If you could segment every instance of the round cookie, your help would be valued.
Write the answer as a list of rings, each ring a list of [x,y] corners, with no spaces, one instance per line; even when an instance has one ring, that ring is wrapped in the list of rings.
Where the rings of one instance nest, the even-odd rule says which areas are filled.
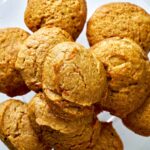
[[[48,98],[54,101],[58,100],[62,100],[64,99],[70,102],[84,106],[90,106],[95,103],[101,101],[101,98],[104,92],[106,85],[106,76],[105,71],[103,66],[93,55],[89,53],[89,51],[82,46],[76,43],[72,42],[65,42],[59,44],[54,47],[48,55],[45,61],[43,71],[43,89],[45,93]]]
[[[7,28],[3,29],[0,29],[0,92],[7,94],[7,95],[12,97],[14,96],[26,94],[29,90],[25,84],[20,74],[15,68],[15,64],[17,57],[18,53],[20,50],[20,45],[26,40],[29,35],[27,32],[22,29],[18,28]]]
[[[130,114],[124,119],[123,120],[124,124],[133,131],[138,134],[145,136],[150,136],[150,96],[143,105],[134,112]]]
[[[55,27],[51,28],[45,27],[43,27],[36,32],[31,35],[24,43],[21,48],[20,52],[19,52],[17,60],[15,66],[16,64],[16,68],[20,71],[23,78],[28,87],[32,90],[37,92],[41,90],[42,86],[41,83],[42,77],[42,73],[43,63],[47,54],[51,49],[52,48],[59,43],[66,41],[73,41],[71,36],[65,31],[59,28]]]
[[[82,30],[84,26],[84,24],[86,20],[87,11],[86,4],[85,0],[66,0],[62,1],[46,0],[29,0],[27,6],[25,13],[24,19],[27,26],[33,31],[35,31],[44,26],[55,27],[53,26],[59,27],[65,30],[69,33],[71,34],[74,39],[74,40],[78,37]]]
[[[46,98],[43,93],[39,93],[29,102],[28,107],[29,112],[33,125],[37,129],[36,125],[40,129],[36,131],[42,139],[43,141],[51,144],[54,148],[59,149],[69,149],[70,146],[72,149],[76,149],[72,147],[80,146],[81,146],[81,144],[86,142],[86,145],[84,145],[85,147],[88,143],[90,145],[89,140],[90,142],[91,137],[93,134],[93,128],[99,131],[94,134],[100,132],[100,124],[96,125],[92,125],[95,117],[91,114],[90,116],[88,115],[83,118],[75,118],[70,121],[69,122],[63,119],[58,116],[51,110],[52,106],[47,103]]]
[[[88,40],[91,46],[95,44],[104,39],[112,37],[118,37],[125,38],[123,37],[129,38],[133,40],[143,48],[146,52],[150,51],[150,15],[141,8],[140,7],[133,4],[127,3],[110,3],[105,5],[104,5],[97,9],[93,15],[88,22],[87,30],[87,34]]]
[[[94,150],[123,150],[123,144],[120,138],[113,127],[111,123],[107,124],[109,123],[102,123],[102,127],[99,137],[99,139],[96,145],[93,149]]]
[[[124,39],[118,38],[109,38],[111,39],[106,39],[97,44],[91,48],[91,51],[96,58],[104,64],[107,73],[108,85],[109,92],[108,94],[108,98],[104,99],[100,102],[104,109],[109,111],[113,114],[123,118],[127,115],[135,110],[142,105],[148,95],[149,91],[149,87],[147,83],[145,82],[145,78],[147,74],[147,68],[146,66],[148,59],[145,54],[139,46],[133,41],[129,39],[125,38]]]
[[[27,108],[26,104],[16,100],[9,100],[5,102],[0,104],[0,138],[10,149],[27,150],[47,150],[47,148],[39,141],[38,137],[35,133],[31,125],[28,117]]]

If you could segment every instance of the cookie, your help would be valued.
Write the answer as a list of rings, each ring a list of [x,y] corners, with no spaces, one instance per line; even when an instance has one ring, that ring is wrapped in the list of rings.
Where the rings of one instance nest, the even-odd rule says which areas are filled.
[[[100,128],[101,124],[97,119],[96,122],[85,128],[85,129],[81,135],[78,135],[72,138],[67,138],[65,143],[64,145],[64,141],[60,140],[62,141],[60,143],[56,145],[56,149],[63,150],[92,150],[93,148],[97,143],[99,139]]]
[[[18,53],[20,50],[20,45],[26,40],[29,35],[27,32],[22,29],[18,28],[7,28],[3,29],[0,29],[0,92],[7,94],[7,95],[12,97],[14,96],[26,94],[29,90],[25,84],[20,74],[15,68],[15,64],[17,57]]]
[[[150,51],[150,15],[144,10],[138,6],[135,5],[130,3],[110,3],[105,5],[104,5],[97,9],[88,22],[87,30],[87,34],[88,40],[91,46],[103,40],[104,39],[112,37],[118,37],[125,38],[123,37],[129,38],[133,40],[143,48],[145,52],[146,52]]]
[[[93,150],[123,150],[123,145],[121,140],[114,128],[113,128],[111,123],[102,123],[102,127],[99,137],[99,139],[96,145]]]
[[[64,99],[70,102],[84,106],[90,106],[95,103],[100,101],[105,89],[106,83],[106,76],[104,68],[101,62],[98,61],[93,55],[89,53],[89,51],[82,46],[76,43],[72,42],[65,42],[57,45],[53,48],[46,58],[43,69],[43,89],[48,98],[54,101],[58,100],[62,100]]]
[[[50,98],[45,98],[45,99],[50,106],[51,104],[51,111],[56,115],[65,120],[69,120],[68,121],[81,118],[86,116],[96,114],[95,111],[96,108],[95,105],[89,106],[84,106],[76,104],[72,102],[67,101],[67,100],[61,98],[61,96],[59,100],[57,94],[55,96],[54,92],[50,97],[52,96],[53,98],[53,100],[49,99]]]
[[[147,72],[145,77],[145,81],[147,85],[148,83],[149,88],[150,89],[150,81],[149,83],[150,79],[150,61],[147,61],[146,64],[146,72]],[[150,94],[150,90],[149,90],[149,91]]]
[[[74,40],[78,37],[82,30],[84,26],[84,24],[86,20],[87,11],[86,4],[85,0],[66,0],[62,1],[46,0],[29,0],[27,6],[24,18],[25,22],[29,29],[30,29],[33,31],[35,31],[44,26],[55,27],[53,26],[59,27],[65,30],[69,33],[71,34],[74,39]]]
[[[124,119],[123,120],[124,124],[130,129],[136,133],[141,135],[144,136],[150,136],[150,96],[146,101],[139,109],[134,112],[130,114]]]
[[[65,31],[59,28],[55,27],[51,28],[45,27],[38,30],[38,31],[34,33],[29,37],[28,37],[22,46],[17,58],[16,65],[17,70],[19,70],[25,82],[30,89],[36,92],[40,91],[42,87],[41,83],[42,77],[42,73],[43,63],[47,54],[51,49],[52,48],[59,43],[66,41],[73,41],[71,36]]]
[[[106,39],[97,44],[91,48],[91,51],[96,58],[104,64],[107,73],[108,85],[109,92],[108,94],[108,98],[104,99],[100,102],[104,109],[109,111],[114,115],[116,115],[122,118],[126,117],[126,115],[127,115],[135,110],[142,105],[148,95],[149,91],[149,87],[147,83],[146,84],[145,79],[147,72],[147,68],[146,66],[148,59],[146,55],[142,50],[140,46],[139,46],[133,41],[129,39],[125,38],[109,38],[111,39]]]
[[[38,137],[34,131],[31,125],[28,117],[27,108],[26,104],[16,100],[9,100],[5,102],[0,104],[0,137],[3,142],[11,149],[24,150],[46,150],[46,147],[40,142]]]
[[[65,100],[58,101],[60,100],[52,101],[48,99],[47,102],[48,103],[53,106],[51,108],[51,109],[55,114],[56,115],[65,120],[69,120],[67,121],[74,120],[76,117],[76,119],[78,118],[82,118],[86,116],[91,115],[95,113],[95,107],[93,106],[88,106],[90,107],[86,106],[86,107],[79,105],[73,103]]]
[[[70,146],[73,149],[77,149],[73,147],[77,147],[82,145],[82,143],[86,142],[86,143],[82,148],[88,144],[90,145],[89,140],[90,142],[91,137],[93,134],[93,128],[97,128],[95,129],[100,132],[100,124],[99,124],[95,126],[94,120],[95,120],[93,115],[89,116],[85,116],[84,118],[75,118],[70,121],[67,121],[63,119],[58,116],[51,110],[52,106],[48,103],[47,102],[43,93],[39,93],[29,102],[28,107],[28,108],[33,125],[37,129],[38,126],[38,130],[36,131],[42,139],[42,141],[51,144],[54,148],[59,149],[69,149]],[[95,134],[98,133],[97,131]]]
[[[93,118],[93,114],[90,115],[83,118],[75,118],[68,122],[54,113],[52,109],[52,107],[54,106],[47,102],[45,95],[42,93],[38,93],[40,94],[36,94],[36,96],[29,102],[28,107],[29,113],[31,117],[31,118],[35,118],[37,124],[42,125],[46,124],[48,126],[54,130],[58,131],[62,133],[72,133],[76,132],[82,128],[82,124],[85,125],[89,123]]]

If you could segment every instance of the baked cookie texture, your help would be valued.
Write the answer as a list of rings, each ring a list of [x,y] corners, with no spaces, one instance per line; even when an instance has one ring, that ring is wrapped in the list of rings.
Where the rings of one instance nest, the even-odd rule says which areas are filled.
[[[149,88],[150,89],[150,81],[149,83],[150,79],[150,61],[147,61],[146,64],[146,69],[147,73],[145,77],[145,81],[147,85],[148,83]],[[149,91],[150,93],[150,91],[149,89]]]
[[[129,128],[136,133],[141,135],[144,136],[150,136],[150,96],[145,102],[139,109],[134,112],[130,114],[125,118],[123,120],[124,124]]]
[[[12,97],[14,96],[26,94],[29,90],[25,84],[20,74],[15,68],[15,64],[17,57],[18,53],[20,50],[20,45],[26,40],[29,35],[27,32],[22,29],[18,28],[3,28],[5,29],[0,29],[0,92],[7,94],[7,95]]]
[[[90,106],[95,103],[100,101],[105,89],[106,85],[106,74],[103,66],[102,63],[97,60],[93,55],[89,53],[89,51],[79,44],[72,42],[65,42],[57,45],[53,48],[46,58],[43,69],[43,90],[49,99],[53,100],[51,101],[61,100],[65,99],[66,100],[82,106]]]
[[[112,37],[119,37],[124,38],[124,37],[132,39],[144,49],[144,51],[149,52],[150,50],[150,15],[144,10],[138,6],[135,5],[130,3],[111,3],[104,5],[97,9],[88,22],[87,30],[87,34],[88,40],[91,46],[103,40],[104,39]]]
[[[107,73],[108,85],[108,96],[106,99],[102,99],[100,103],[103,108],[109,111],[113,114],[118,116],[122,118],[126,117],[128,114],[134,111],[143,104],[147,97],[149,93],[149,85],[146,83],[150,82],[150,81],[145,82],[145,78],[147,75],[147,67],[148,59],[145,52],[133,41],[129,39],[125,38],[109,38],[111,39],[106,39],[97,44],[91,48],[91,51],[96,58],[103,63]]]
[[[51,108],[54,106],[47,102],[46,97],[43,93],[39,93],[30,101],[28,105],[29,111],[30,114],[34,114],[35,115],[30,115],[32,119],[32,117],[34,117],[36,118],[36,122],[39,124],[49,124],[50,127],[55,130],[59,131],[63,133],[71,133],[75,132],[80,129],[82,128],[82,123],[83,125],[87,123],[88,124],[93,118],[94,113],[89,114],[89,116],[88,117],[76,118],[75,119],[68,122],[69,121],[65,120],[57,115],[53,111]]]
[[[42,144],[39,140],[39,139],[37,135],[33,129],[31,124],[29,120],[27,109],[27,105],[17,100],[9,100],[5,102],[0,104],[0,139],[12,150],[47,150],[46,147],[47,146],[42,145]]]
[[[30,89],[36,92],[40,91],[42,88],[41,82],[42,78],[42,70],[44,61],[46,56],[53,47],[59,43],[67,41],[73,41],[72,37],[65,31],[59,28],[55,27],[50,28],[46,27],[44,27],[35,32],[29,37],[26,40],[22,46],[20,51],[19,52],[17,60],[15,65],[16,65],[17,70],[19,70],[25,82]]]
[[[74,39],[74,40],[78,37],[82,30],[84,26],[84,24],[86,20],[87,11],[86,4],[85,0],[63,0],[65,1],[57,0],[58,1],[52,0],[29,0],[27,6],[25,13],[24,19],[27,26],[33,31],[35,31],[44,26],[55,27],[53,26],[59,27],[65,30],[69,33],[71,34]]]
[[[77,118],[77,117],[69,121],[64,119],[59,116],[55,114],[51,108],[54,107],[45,99],[47,99],[43,93],[39,93],[30,101],[28,105],[28,109],[33,126],[37,129],[36,131],[38,135],[42,138],[43,142],[47,142],[55,148],[61,150],[70,150],[68,149],[75,150],[79,150],[77,149],[83,150],[89,147],[93,147],[98,138],[98,135],[100,131],[101,126],[99,122],[94,120],[96,120],[96,119],[94,114],[92,113],[82,117]]]
[[[68,138],[67,136],[67,142],[64,143],[67,145],[62,144],[65,142],[62,142],[56,146],[56,149],[65,150],[92,150],[93,148],[96,144],[98,140],[98,136],[99,132],[100,132],[99,127],[100,124],[98,120],[97,119],[96,123],[95,123],[92,125],[91,126],[87,126],[84,131],[83,131],[81,135],[77,134],[79,135],[76,134],[76,136],[72,138]],[[73,140],[77,139],[77,142]],[[73,143],[70,142],[74,141],[73,142]],[[80,139],[80,143],[79,141]]]
[[[99,139],[96,145],[93,150],[123,150],[123,144],[120,138],[114,128],[113,128],[111,123],[102,123],[101,127],[102,125],[102,127],[99,137]]]
[[[47,102],[50,103],[48,104],[52,106],[51,109],[55,115],[56,115],[65,120],[69,120],[67,121],[73,120],[75,119],[84,117],[88,115],[93,115],[91,114],[95,113],[95,107],[93,106],[84,106],[78,105],[68,101],[64,100],[60,100],[52,101],[48,99],[47,98]]]

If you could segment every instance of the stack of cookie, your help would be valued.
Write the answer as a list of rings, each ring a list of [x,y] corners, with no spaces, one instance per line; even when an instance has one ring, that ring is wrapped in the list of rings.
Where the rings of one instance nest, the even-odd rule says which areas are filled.
[[[150,117],[149,107],[150,85],[150,63],[147,55],[150,49],[150,15],[145,12],[142,8],[129,3],[111,3],[103,6],[96,10],[88,22],[87,31],[87,35],[91,48],[87,49],[83,46],[75,42],[82,30],[86,20],[87,9],[85,0],[61,0],[57,1],[49,0],[29,0],[27,6],[25,13],[25,23],[34,33],[30,35],[22,29],[16,28],[0,29],[0,91],[10,96],[22,95],[33,89],[37,94],[27,105],[17,100],[9,100],[0,104],[0,137],[10,149],[27,150],[51,150],[51,148],[58,150],[123,150],[122,142],[111,124],[98,122],[97,114],[104,110],[108,111],[112,114],[122,118],[125,125],[137,133],[146,136],[150,135],[149,117]]]
[[[135,132],[141,135],[146,136],[150,136],[150,125],[149,123],[150,119],[149,114],[150,80],[150,63],[147,55],[150,50],[150,15],[146,11],[139,7],[135,5],[128,3],[110,3],[98,8],[90,19],[88,23],[87,30],[87,35],[89,43],[92,47],[91,49],[93,53],[104,65],[107,73],[108,85],[108,98],[101,101],[100,105],[102,106],[104,110],[108,110],[112,114],[118,116],[123,119],[124,124]]]

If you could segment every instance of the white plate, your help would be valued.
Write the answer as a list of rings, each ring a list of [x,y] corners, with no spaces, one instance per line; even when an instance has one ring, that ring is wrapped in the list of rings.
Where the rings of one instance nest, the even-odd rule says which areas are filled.
[[[29,31],[25,25],[23,19],[24,21],[23,14],[24,16],[24,11],[26,6],[27,0],[0,0],[0,28],[5,27],[20,27],[28,31]],[[109,121],[113,120],[113,126],[115,127],[122,139],[124,144],[124,150],[150,150],[150,137],[148,138],[143,137],[135,134],[131,131],[130,131],[125,127],[123,126],[121,121],[120,119],[115,117],[112,117],[106,113],[100,116],[101,119],[109,122]],[[89,18],[95,10],[98,7],[103,4],[111,2],[130,2],[138,5],[142,7],[148,12],[150,13],[150,0],[104,0],[87,0],[88,8],[88,20]],[[78,42],[82,44],[87,47],[89,47],[87,42],[86,35],[86,25],[82,33],[78,39]],[[31,92],[30,93],[26,95],[21,97],[17,97],[17,99],[20,99],[26,102],[29,101],[34,94],[35,93]],[[0,102],[4,101],[10,97],[5,96],[4,94],[0,94]],[[1,141],[0,143],[0,150],[7,150],[7,149],[3,143]]]

